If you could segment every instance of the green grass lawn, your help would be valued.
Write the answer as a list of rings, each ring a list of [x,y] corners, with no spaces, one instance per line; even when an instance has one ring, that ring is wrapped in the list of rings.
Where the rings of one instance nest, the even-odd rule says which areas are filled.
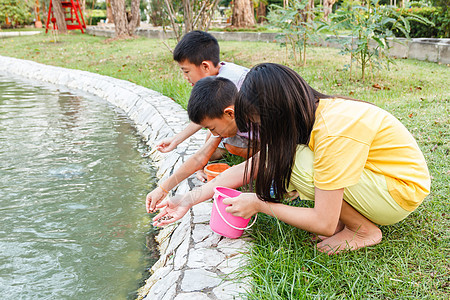
[[[297,299],[318,298],[363,299],[372,298],[381,299],[449,299],[450,293],[449,199],[450,189],[450,67],[443,65],[413,60],[397,60],[390,70],[377,71],[375,78],[363,82],[349,79],[348,71],[343,71],[343,66],[349,62],[349,57],[339,55],[336,49],[309,47],[307,51],[307,67],[295,66],[290,58],[286,57],[285,49],[274,43],[230,42],[220,42],[222,60],[229,61],[249,67],[255,64],[268,61],[286,64],[299,72],[311,86],[324,93],[347,95],[374,103],[395,115],[414,135],[427,160],[432,178],[432,191],[421,206],[405,220],[395,225],[381,227],[384,237],[382,242],[376,246],[334,256],[328,256],[315,250],[310,234],[277,221],[273,218],[261,215],[251,234],[254,240],[247,268],[252,278],[253,289],[247,296],[251,299]],[[90,71],[130,81],[160,92],[170,97],[185,107],[191,88],[184,79],[166,46],[161,41],[141,38],[108,42],[105,38],[71,33],[54,41],[52,35],[45,35],[0,39],[0,55],[32,60],[47,64]],[[299,205],[312,205],[300,201]],[[174,42],[170,41],[169,45],[173,48]]]

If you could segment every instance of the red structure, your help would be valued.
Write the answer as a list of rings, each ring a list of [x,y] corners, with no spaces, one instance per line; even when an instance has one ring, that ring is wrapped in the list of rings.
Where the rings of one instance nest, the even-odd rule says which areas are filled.
[[[79,2],[78,0],[62,0],[61,3],[63,9],[68,30],[76,30],[80,29],[83,34],[86,26]],[[53,5],[52,0],[50,0],[49,8],[46,25],[46,34],[48,31],[50,26],[50,20],[54,29],[57,29],[56,19],[53,13]]]

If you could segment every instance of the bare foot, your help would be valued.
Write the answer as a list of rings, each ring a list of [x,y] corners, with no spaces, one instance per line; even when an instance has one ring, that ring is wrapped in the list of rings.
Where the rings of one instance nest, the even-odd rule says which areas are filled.
[[[361,248],[370,246],[375,245],[381,242],[382,236],[382,232],[378,227],[374,225],[373,227],[367,228],[360,227],[358,230],[354,231],[350,230],[346,225],[344,229],[334,235],[319,243],[317,245],[318,250],[325,253],[328,253],[329,255],[336,254],[342,251],[353,251]]]
[[[206,173],[202,170],[198,170],[196,173],[196,174],[197,180],[198,178],[201,182],[205,182],[207,181],[207,177]]]
[[[330,236],[318,235],[313,235],[312,241],[323,241],[329,238],[330,238]],[[338,224],[335,231],[333,235],[334,235],[343,230],[345,227],[344,223],[339,220]]]

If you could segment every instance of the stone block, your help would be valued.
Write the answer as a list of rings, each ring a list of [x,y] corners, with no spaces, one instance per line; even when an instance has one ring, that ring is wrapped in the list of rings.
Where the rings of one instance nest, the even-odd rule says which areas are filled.
[[[193,212],[193,218],[194,216],[193,223],[195,224],[209,222],[211,214],[213,204],[210,202],[203,202],[201,203],[196,205],[192,208]]]
[[[237,255],[229,258],[223,261],[217,268],[219,270],[225,274],[227,275],[227,279],[234,278],[241,276],[242,276],[240,272],[238,270],[241,266],[246,264],[247,263],[246,258],[244,255],[240,254]]]
[[[181,293],[177,295],[174,299],[175,300],[211,300],[211,299],[207,294],[200,292],[195,292],[193,293]]]
[[[188,292],[203,291],[201,290],[215,287],[220,284],[222,280],[214,273],[203,269],[189,269],[184,271],[184,275],[183,279],[181,283],[181,291]]]
[[[194,227],[192,235],[192,237],[194,244],[196,244],[202,242],[211,236],[213,233],[210,228],[209,225],[210,224],[196,224]]]
[[[439,50],[439,58],[438,62],[444,64],[450,64],[450,40],[449,43],[443,44],[441,44],[438,46]]]
[[[140,298],[142,298],[147,295],[150,290],[154,284],[165,277],[173,269],[170,267],[162,267],[158,269],[146,280],[146,281],[145,285],[139,289],[138,294]]]
[[[218,266],[225,259],[225,255],[215,249],[202,248],[200,249],[190,249],[189,254],[187,265],[190,268],[210,268]]]
[[[189,248],[190,244],[190,238],[186,237],[182,242],[181,244],[176,250],[174,257],[174,268],[175,270],[179,270],[183,268],[186,264],[188,257]]]
[[[245,299],[245,295],[248,288],[249,288],[246,284],[237,282],[233,282],[225,281],[217,287],[213,289],[213,292],[217,299],[224,300],[228,300]]]
[[[410,45],[408,53],[408,58],[411,58],[420,60],[424,60],[432,62],[437,62],[438,60],[438,46],[435,44],[428,43],[422,42],[419,40],[414,39],[412,43]]]
[[[389,50],[389,56],[391,56],[397,58],[407,58],[408,56],[409,42],[407,39],[400,39],[396,40],[389,40],[389,44],[391,48]]]
[[[181,245],[183,241],[187,239],[188,239],[189,241],[191,232],[190,221],[190,213],[188,212],[181,220],[181,221],[173,233],[170,240],[169,245],[166,251],[168,252],[175,253],[176,249]]]
[[[168,299],[173,299],[175,296],[173,287],[174,288],[179,280],[181,275],[181,271],[171,271],[170,273],[165,276],[164,280],[160,280],[155,283],[150,290],[148,294],[144,299],[149,300],[154,300],[163,299],[167,295],[166,294],[171,296],[173,297]]]
[[[266,33],[262,32],[258,34],[258,41],[271,42],[275,42],[276,40],[276,35],[277,37],[278,33]]]
[[[241,238],[237,239],[233,239],[225,238],[220,241],[218,246],[219,250],[223,253],[228,257],[230,257],[238,254],[247,252],[249,247],[248,240]]]

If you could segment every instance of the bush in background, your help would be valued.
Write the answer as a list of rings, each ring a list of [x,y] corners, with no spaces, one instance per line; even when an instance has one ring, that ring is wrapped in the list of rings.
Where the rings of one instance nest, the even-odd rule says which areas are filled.
[[[0,0],[0,23],[2,27],[15,27],[27,24],[31,24],[33,21],[34,13],[32,16],[32,8],[31,4],[26,1],[14,0]]]
[[[425,24],[414,20],[410,21],[410,29],[409,36],[412,38],[450,38],[450,11],[440,7],[414,7],[412,8],[401,8],[396,9],[400,14],[401,16],[406,17],[412,14],[429,20],[434,23],[434,26],[430,26],[429,24]],[[393,33],[398,37],[405,37],[405,35],[400,31],[397,30]]]
[[[106,15],[106,10],[100,9],[94,9],[92,10],[86,10],[86,14],[85,18],[87,26],[88,25],[97,25],[102,20],[106,20],[107,16]]]

